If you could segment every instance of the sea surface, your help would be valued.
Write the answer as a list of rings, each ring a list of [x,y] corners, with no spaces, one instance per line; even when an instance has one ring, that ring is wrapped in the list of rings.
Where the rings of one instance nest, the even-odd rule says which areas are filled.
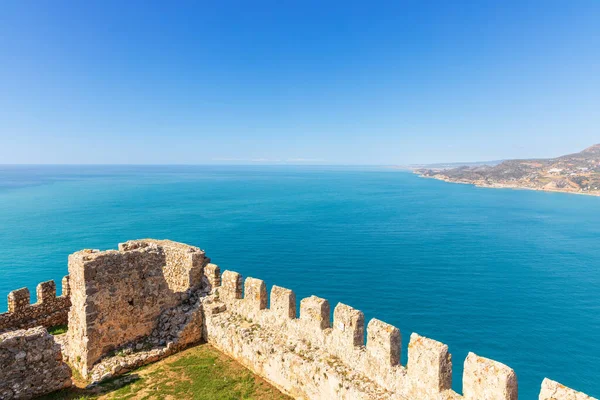
[[[376,168],[209,166],[0,166],[0,310],[6,310],[6,294],[26,285],[34,295],[37,282],[52,279],[59,281],[67,272],[67,255],[82,248],[112,249],[125,240],[140,238],[167,238],[199,246],[221,267],[254,277],[295,290],[299,299],[313,294],[329,299],[333,307],[340,301],[364,311],[367,321],[374,316],[399,327],[403,337],[402,356],[406,363],[406,348],[411,331],[447,343],[453,356],[455,389],[461,391],[462,365],[468,351],[500,361],[516,369],[521,399],[536,399],[542,379],[547,377],[600,398],[600,198],[565,194],[479,188],[420,178],[408,172]]]

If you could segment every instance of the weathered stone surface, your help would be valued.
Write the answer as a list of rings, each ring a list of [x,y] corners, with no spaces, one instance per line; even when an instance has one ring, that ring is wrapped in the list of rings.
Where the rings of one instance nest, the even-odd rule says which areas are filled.
[[[185,244],[166,240],[142,239],[119,244],[119,251],[124,252],[141,248],[152,245],[162,248],[165,258],[165,264],[162,272],[169,288],[174,292],[183,292],[189,289],[200,285],[203,274],[203,268],[210,260],[205,256],[205,252],[199,248]]]
[[[451,390],[452,370],[451,356],[445,344],[412,333],[408,349],[408,366],[400,365],[401,337],[399,329],[374,318],[368,323],[366,347],[364,343],[364,316],[361,311],[340,303],[335,307],[331,325],[329,301],[313,296],[300,301],[300,317],[296,318],[296,298],[293,291],[276,286],[272,287],[269,308],[266,283],[259,279],[247,278],[243,289],[241,274],[226,270],[221,277],[219,267],[212,263],[199,248],[173,242],[147,239],[120,244],[118,251],[85,250],[72,255],[69,260],[70,277],[63,278],[63,296],[57,298],[54,282],[44,282],[37,287],[38,302],[31,306],[27,288],[9,294],[9,313],[0,314],[0,328],[11,329],[19,324],[45,324],[63,314],[72,299],[68,334],[33,348],[47,348],[40,353],[32,350],[28,340],[13,339],[10,335],[0,341],[0,372],[5,363],[10,370],[11,387],[0,378],[0,399],[17,397],[29,390],[51,390],[65,373],[64,368],[50,365],[37,375],[27,368],[35,368],[53,353],[57,361],[55,341],[59,341],[73,364],[86,376],[97,382],[161,359],[203,339],[230,355],[285,392],[302,399],[495,400],[516,400],[517,382],[514,372],[507,366],[470,353],[465,362],[463,379],[464,397]],[[596,400],[549,380],[544,380],[540,400]],[[51,371],[58,381],[40,380],[35,376],[46,376]],[[10,348],[9,362],[4,363],[2,348]],[[29,362],[24,368],[21,360]],[[17,332],[17,337],[28,336]]]
[[[364,345],[364,314],[360,311],[342,303],[338,303],[334,310],[334,334],[339,337],[340,346],[344,347],[353,346],[360,346]]]
[[[377,319],[372,319],[369,323],[367,329],[367,350],[369,354],[373,359],[373,364],[379,363],[383,363],[388,366],[394,366],[399,364],[400,360],[400,355],[401,335],[399,329],[389,324],[383,322]]]
[[[244,288],[245,293],[244,298],[246,305],[251,312],[261,311],[267,307],[267,294],[266,285],[264,281],[250,277],[246,278]]]
[[[555,381],[545,378],[542,383],[539,398],[539,400],[598,400],[595,398],[593,398],[581,392],[576,391],[565,386]]]
[[[272,288],[270,298],[271,303],[270,307],[273,311],[281,316],[288,318],[296,318],[296,298],[294,292],[288,289],[274,285]]]
[[[6,400],[17,399],[28,399],[71,386],[71,371],[67,364],[62,361],[61,349],[50,334],[42,327],[25,330],[17,330],[0,335],[0,399]]]
[[[225,270],[222,275],[222,285],[218,293],[225,299],[242,299],[242,277],[239,273],[231,271]]]
[[[70,307],[69,284],[68,275],[63,280],[62,296],[56,297],[56,286],[54,281],[49,281],[38,284],[36,291],[38,301],[34,304],[30,304],[30,291],[26,288],[19,289],[9,293],[8,298],[8,312],[0,314],[0,333],[18,329],[26,329],[41,326],[48,328],[59,325],[66,325],[68,320],[68,312]]]
[[[87,378],[94,364],[125,346],[151,336],[157,329],[164,335],[180,339],[186,344],[201,339],[201,312],[197,310],[194,315],[187,315],[194,308],[189,302],[191,296],[198,298],[202,287],[203,265],[209,261],[201,250],[195,247],[169,241],[148,240],[132,241],[119,245],[120,251],[109,250],[104,252],[85,250],[72,254],[69,258],[70,283],[72,305],[69,315],[69,325],[67,350],[69,361]],[[157,345],[165,345],[167,339],[157,336]],[[183,328],[192,321],[198,324],[197,328]]]
[[[232,299],[237,304],[227,303],[227,309],[219,305],[219,300],[209,297],[203,300],[205,310],[219,309],[223,311],[214,313],[206,312],[207,341],[228,354],[283,391],[299,399],[404,399],[375,384],[365,375],[344,364],[340,359],[316,344],[323,338],[314,337],[312,328],[306,330],[302,321],[267,309],[260,311],[250,323],[244,317],[247,310],[242,300]],[[232,312],[229,308],[240,312]]]
[[[204,276],[206,279],[206,286],[209,291],[217,287],[221,286],[221,277],[220,268],[216,264],[208,263],[204,268]]]
[[[312,296],[302,301],[300,318],[290,318],[289,312],[281,312],[275,297],[271,296],[271,308],[254,313],[252,319],[247,318],[249,311],[245,299],[207,297],[202,300],[205,311],[206,338],[211,344],[229,354],[285,392],[297,398],[312,399],[423,399],[419,391],[413,387],[404,367],[390,362],[393,357],[399,357],[399,350],[391,350],[396,343],[399,347],[399,330],[383,323],[373,323],[372,327],[388,328],[388,351],[382,360],[376,360],[374,356],[378,352],[370,352],[361,344],[364,333],[364,317],[361,311],[340,303],[335,309],[333,328],[329,327],[329,304],[327,300]],[[450,390],[438,393],[436,399],[459,399],[459,395]],[[374,328],[372,336],[377,337],[379,332]],[[274,293],[292,291],[275,289]],[[376,348],[375,341],[371,347]],[[225,306],[220,306],[222,300]]]
[[[435,398],[440,393],[451,388],[452,380],[452,365],[451,356],[448,350],[448,346],[444,344],[428,338],[423,337],[413,332],[410,338],[408,349],[408,368],[409,376],[413,385],[423,398]]]
[[[54,281],[50,280],[45,282],[39,283],[36,288],[36,294],[38,303],[47,302],[53,300],[56,296],[56,286]]]
[[[463,384],[463,395],[466,400],[517,400],[518,394],[517,378],[513,370],[505,365],[498,362],[469,353],[464,363]]]
[[[201,306],[199,291],[190,291],[188,299],[175,307],[164,311],[158,318],[158,324],[149,335],[120,347],[104,357],[89,370],[88,375],[91,381],[96,383],[114,376],[128,372],[143,365],[157,361],[200,341],[203,333],[203,310]]]
[[[20,311],[27,307],[30,303],[30,294],[28,288],[20,288],[9,293],[8,298],[8,312],[13,313]]]
[[[70,287],[69,276],[67,275],[62,278],[62,291],[61,296],[63,297],[70,298]]]
[[[300,318],[305,324],[318,330],[323,330],[331,327],[330,314],[330,306],[327,300],[314,296],[302,299],[300,303]]]

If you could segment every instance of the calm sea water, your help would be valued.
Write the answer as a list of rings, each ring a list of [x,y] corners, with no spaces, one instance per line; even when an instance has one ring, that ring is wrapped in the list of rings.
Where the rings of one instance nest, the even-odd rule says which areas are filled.
[[[517,370],[521,399],[536,399],[544,375],[596,397],[600,396],[598,369],[600,362],[600,198],[526,191],[482,189],[420,178],[409,173],[382,169],[271,167],[27,167],[0,166],[0,310],[6,310],[6,293],[25,285],[34,293],[37,282],[50,279],[60,280],[67,272],[67,255],[82,248],[115,249],[118,242],[136,238],[168,238],[202,247],[222,269],[230,269],[296,290],[299,298],[315,294],[329,299],[334,306],[338,300],[365,311],[367,320],[374,316],[398,326],[402,330],[404,363],[409,335],[414,331],[448,344],[453,355],[455,388],[460,391],[462,364],[468,351],[503,362]]]

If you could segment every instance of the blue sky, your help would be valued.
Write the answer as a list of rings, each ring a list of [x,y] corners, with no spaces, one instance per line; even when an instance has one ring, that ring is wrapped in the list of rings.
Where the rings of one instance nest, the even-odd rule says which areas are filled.
[[[218,1],[212,2],[11,0],[3,2],[0,14],[0,163],[253,163],[394,164],[553,156],[576,151],[600,141],[600,0],[488,1]]]

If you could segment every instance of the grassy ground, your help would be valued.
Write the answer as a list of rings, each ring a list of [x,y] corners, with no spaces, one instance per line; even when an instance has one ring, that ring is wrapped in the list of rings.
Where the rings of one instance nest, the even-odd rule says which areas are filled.
[[[208,345],[204,344],[187,350],[151,365],[143,367],[130,373],[105,382],[93,389],[84,389],[85,383],[75,378],[78,387],[52,394],[42,398],[48,400],[123,399],[171,399],[182,400],[186,399],[203,400],[279,400],[290,399],[232,359],[224,355]]]
[[[56,325],[58,326],[51,327],[46,330],[52,335],[60,335],[66,333],[68,329],[68,326],[66,325]]]

